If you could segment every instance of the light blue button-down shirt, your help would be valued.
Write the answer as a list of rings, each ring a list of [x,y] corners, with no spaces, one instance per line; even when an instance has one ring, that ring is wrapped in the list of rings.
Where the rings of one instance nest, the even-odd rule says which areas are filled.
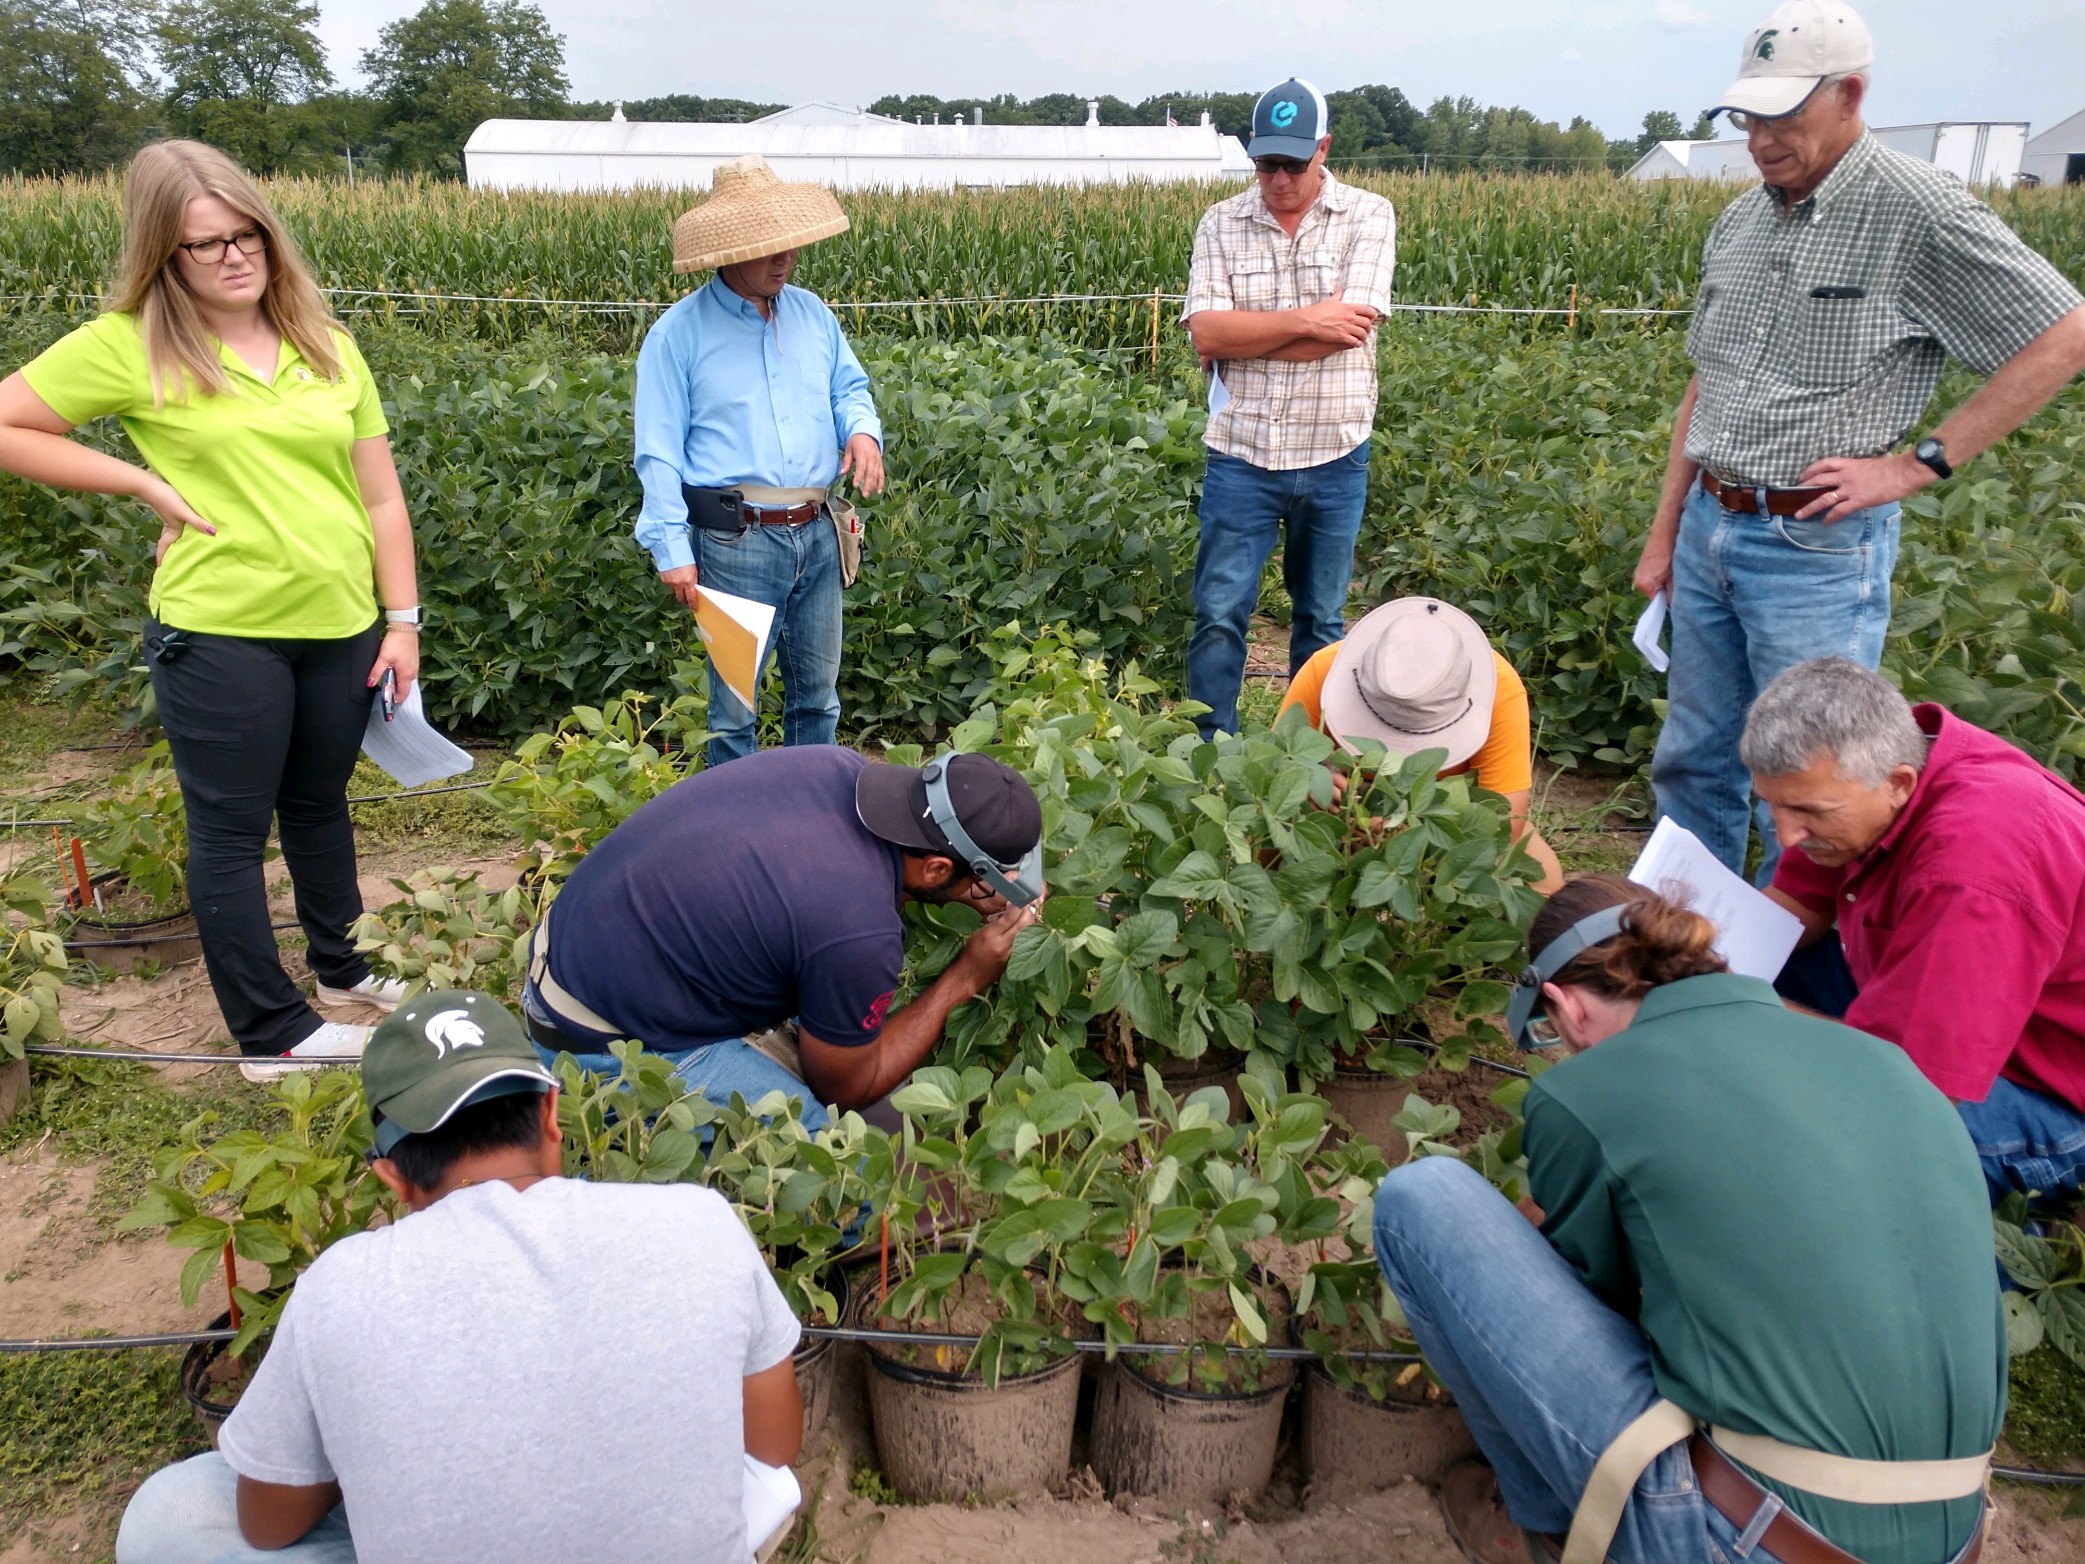
[[[882,444],[882,431],[865,372],[829,307],[810,292],[790,285],[775,302],[773,320],[764,320],[757,307],[716,278],[672,307],[651,328],[639,353],[635,407],[635,464],[645,497],[635,534],[662,571],[694,563],[682,483],[702,488],[754,484],[780,488],[827,487],[837,479],[842,448],[854,435],[865,432]]]

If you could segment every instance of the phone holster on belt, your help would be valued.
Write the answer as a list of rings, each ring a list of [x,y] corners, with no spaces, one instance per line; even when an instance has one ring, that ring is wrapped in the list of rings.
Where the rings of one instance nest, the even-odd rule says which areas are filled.
[[[700,488],[683,483],[681,487],[690,526],[699,529],[738,532],[750,524],[744,512],[742,491],[737,487],[715,488]]]

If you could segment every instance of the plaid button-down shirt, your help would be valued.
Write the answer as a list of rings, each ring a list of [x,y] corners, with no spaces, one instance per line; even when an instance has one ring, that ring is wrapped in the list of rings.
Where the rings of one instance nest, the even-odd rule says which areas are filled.
[[[1872,456],[1892,448],[1924,413],[1950,353],[1987,376],[2082,302],[2079,291],[1948,172],[1883,147],[1865,132],[1809,197],[1788,209],[1777,187],[1759,186],[1738,197],[1721,215],[1705,247],[1698,304],[1686,343],[1700,380],[1685,453],[1720,478],[1750,485],[1794,488],[1810,463],[1832,456]]]
[[[1342,291],[1344,300],[1388,315],[1394,303],[1395,215],[1388,199],[1337,182],[1327,171],[1317,200],[1303,216],[1293,240],[1267,210],[1256,184],[1208,209],[1197,228],[1183,321],[1202,310],[1274,311],[1315,305]],[[1224,361],[1219,367],[1230,401],[1208,424],[1205,440],[1212,449],[1269,470],[1284,471],[1320,465],[1352,452],[1371,435],[1377,402],[1376,331],[1363,344],[1311,363],[1253,359]]]

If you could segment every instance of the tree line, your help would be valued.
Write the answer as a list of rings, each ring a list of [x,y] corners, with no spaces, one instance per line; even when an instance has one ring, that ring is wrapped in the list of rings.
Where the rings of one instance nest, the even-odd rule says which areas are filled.
[[[530,0],[433,0],[386,26],[358,62],[366,83],[351,91],[335,80],[317,35],[318,0],[0,0],[0,171],[26,175],[87,173],[116,165],[149,140],[186,135],[213,142],[257,172],[351,176],[360,170],[461,178],[463,143],[488,118],[608,118],[612,105],[571,99],[562,39]],[[1639,137],[1612,140],[1581,116],[1565,128],[1525,111],[1444,96],[1422,111],[1394,87],[1370,85],[1331,93],[1334,161],[1349,167],[1439,166],[1515,170],[1625,167],[1656,141],[1683,135],[1677,114],[1648,114]],[[959,99],[891,95],[868,106],[877,114],[948,122],[982,108],[988,124],[1081,124],[1087,116],[1085,96],[1057,94]],[[1253,93],[1159,93],[1133,104],[1111,95],[1098,100],[1104,124],[1194,123],[1205,111],[1225,134],[1248,135]],[[744,122],[783,105],[675,94],[623,103],[627,119]],[[1711,135],[1705,114],[1690,134]]]

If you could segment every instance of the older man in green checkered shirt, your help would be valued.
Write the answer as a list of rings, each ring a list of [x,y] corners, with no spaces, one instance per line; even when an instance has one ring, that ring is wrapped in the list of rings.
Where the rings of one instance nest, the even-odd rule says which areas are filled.
[[[1742,871],[1752,814],[1750,780],[1736,750],[1746,712],[1759,689],[1792,664],[1829,654],[1877,666],[1886,632],[1901,499],[1940,480],[2009,434],[2085,368],[2085,298],[1949,173],[1878,145],[1861,122],[1874,50],[1866,27],[1850,7],[1827,0],[1790,0],[1747,40],[1740,77],[1720,106],[1745,133],[1764,182],[1728,206],[1706,243],[1697,308],[1686,346],[1698,369],[1680,405],[1667,474],[1634,582],[1647,595],[1670,593],[1673,630],[1668,712],[1652,766],[1658,807]],[[1908,449],[1896,449],[1922,418],[1950,354],[1990,377],[1977,393]],[[1761,807],[1762,884],[1779,856],[1770,819]]]

